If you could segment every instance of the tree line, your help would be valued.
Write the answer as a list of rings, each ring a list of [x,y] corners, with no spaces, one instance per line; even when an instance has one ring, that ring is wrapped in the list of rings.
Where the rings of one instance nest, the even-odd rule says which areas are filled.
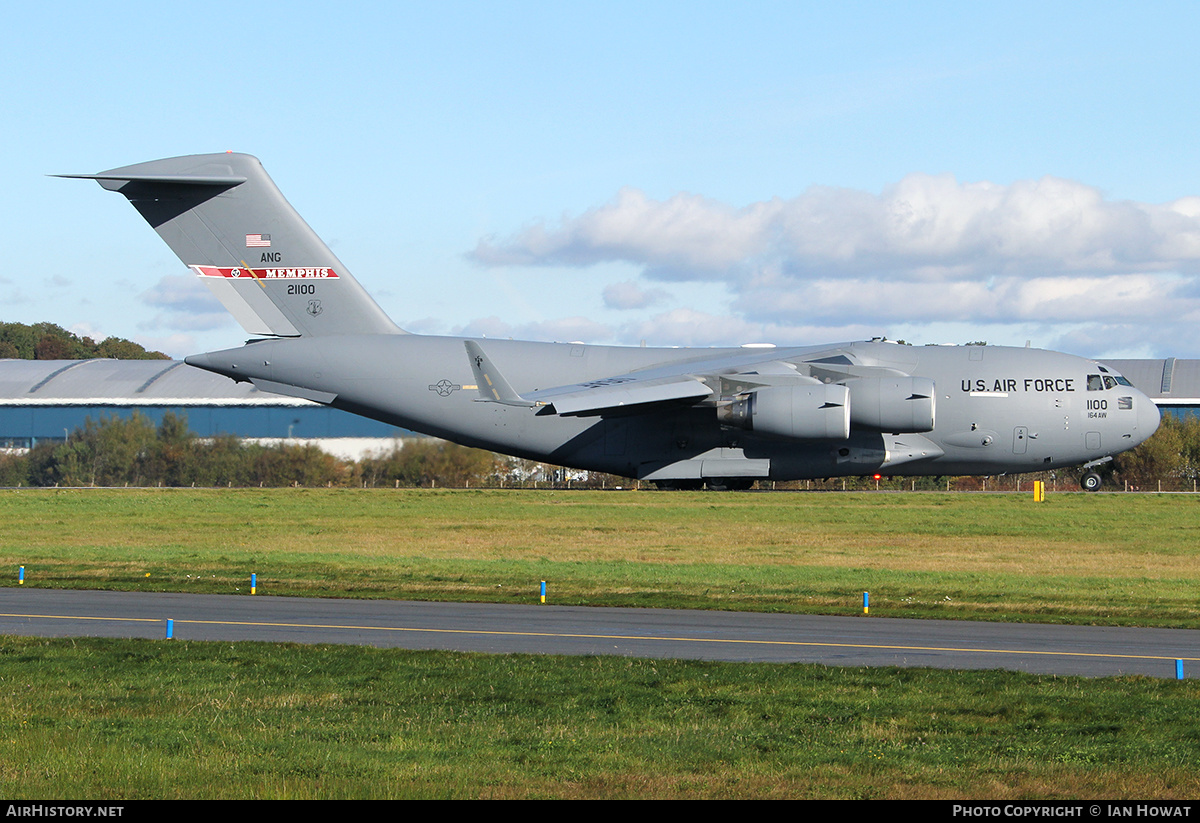
[[[185,415],[166,412],[158,426],[137,411],[130,417],[107,416],[87,420],[64,441],[44,441],[28,451],[0,454],[0,486],[56,486],[279,487],[290,486],[479,488],[546,485],[601,488],[630,487],[637,481],[609,474],[572,472],[561,467],[512,458],[431,438],[410,439],[389,452],[354,461],[338,459],[312,444],[287,442],[267,446],[228,435],[201,439],[189,429]],[[1193,490],[1200,477],[1200,418],[1165,415],[1155,436],[1100,468],[1110,488]],[[770,483],[767,488],[832,489],[910,488],[926,490],[1027,489],[1034,478],[1056,483],[1060,489],[1076,488],[1080,468],[1005,478],[947,477],[891,478],[856,477]]]
[[[1152,490],[1161,482],[1163,490],[1191,490],[1200,476],[1200,419],[1191,413],[1181,418],[1171,414],[1163,414],[1159,427],[1153,436],[1134,449],[1116,456],[1111,466],[1111,476],[1114,482],[1143,490]]]
[[[53,323],[45,322],[30,325],[19,323],[0,322],[0,359],[63,360],[102,358],[127,360],[136,359],[170,359],[165,353],[148,350],[134,342],[119,337],[109,337],[98,343],[86,336],[81,337]]]
[[[185,415],[167,412],[157,426],[146,415],[136,412],[128,417],[106,415],[97,420],[89,418],[64,441],[44,441],[25,452],[0,453],[0,486],[255,487],[315,486],[466,487],[528,485],[546,481],[558,467],[546,467],[432,438],[409,439],[389,452],[355,461],[340,459],[309,443],[284,442],[266,445],[228,435],[200,438],[189,429]],[[603,485],[606,476],[594,475],[589,482]]]

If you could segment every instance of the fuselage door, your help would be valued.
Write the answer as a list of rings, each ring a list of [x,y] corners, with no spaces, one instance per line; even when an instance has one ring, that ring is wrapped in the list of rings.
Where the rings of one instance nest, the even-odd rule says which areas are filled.
[[[1014,429],[1013,449],[1013,454],[1025,454],[1027,450],[1028,434],[1028,429],[1024,426],[1019,426]]]

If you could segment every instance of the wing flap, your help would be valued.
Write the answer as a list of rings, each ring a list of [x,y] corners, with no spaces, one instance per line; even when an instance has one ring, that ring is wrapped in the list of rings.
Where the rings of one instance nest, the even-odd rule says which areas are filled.
[[[631,376],[620,376],[569,386],[527,393],[524,397],[540,405],[549,405],[557,415],[578,415],[597,414],[610,410],[654,404],[699,400],[711,396],[709,387],[696,378],[683,376],[643,379]]]
[[[574,384],[520,393],[515,390],[476,341],[466,340],[465,346],[478,387],[478,401],[538,408],[540,412],[568,416],[596,415],[611,410],[658,404],[699,400],[711,396],[711,390],[698,377],[677,373],[655,376],[620,375]]]

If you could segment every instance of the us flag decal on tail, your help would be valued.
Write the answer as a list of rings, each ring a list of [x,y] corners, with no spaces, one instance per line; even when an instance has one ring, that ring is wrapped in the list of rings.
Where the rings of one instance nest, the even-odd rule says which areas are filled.
[[[270,234],[246,234],[246,248],[263,247],[271,247]]]

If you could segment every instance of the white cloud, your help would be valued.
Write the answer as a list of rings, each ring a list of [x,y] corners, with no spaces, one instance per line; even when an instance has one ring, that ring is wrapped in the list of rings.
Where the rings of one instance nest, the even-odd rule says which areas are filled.
[[[1122,329],[1124,337],[1152,337],[1169,322],[1200,320],[1200,196],[1159,204],[1109,200],[1096,188],[1054,176],[1009,184],[959,182],[951,175],[911,174],[879,193],[815,186],[795,198],[766,200],[740,209],[690,193],[655,201],[636,189],[623,188],[612,202],[554,224],[536,223],[506,238],[481,240],[471,256],[481,264],[579,267],[618,262],[639,266],[644,277],[664,281],[724,284],[729,315],[680,308],[613,330],[617,338],[703,345],[758,339],[814,343],[821,338],[795,339],[808,331],[862,329],[874,332],[895,325],[975,324],[1058,327],[1054,335],[1094,344],[1091,329]],[[628,280],[604,288],[606,307],[623,310],[651,308],[659,295]]]
[[[400,324],[405,330],[412,333],[437,335],[445,333],[443,321],[437,318],[427,316],[418,319],[406,321]]]
[[[506,239],[481,239],[471,257],[486,265],[584,265],[619,260],[641,264],[652,274],[664,270],[673,279],[723,279],[735,282],[767,266],[801,278],[816,274],[904,273],[911,279],[953,280],[1027,271],[1041,275],[1176,270],[1196,271],[1200,262],[1200,197],[1160,205],[1106,200],[1098,189],[1073,181],[1050,177],[1003,186],[991,183],[960,183],[949,175],[911,174],[878,195],[849,189],[814,187],[792,200],[774,199],[738,209],[694,194],[679,194],[659,202],[632,188],[622,189],[612,202],[555,225],[535,224]]]
[[[816,342],[859,340],[883,334],[885,330],[856,323],[825,325],[753,322],[733,315],[719,315],[687,308],[678,308],[616,326],[610,326],[578,316],[555,321],[520,324],[510,324],[494,316],[479,318],[450,331],[455,335],[482,337],[584,342],[590,344],[631,343],[642,342],[654,346],[678,346],[719,347],[768,342],[780,345],[807,345]]]
[[[178,360],[187,354],[198,350],[197,340],[192,336],[182,333],[175,333],[164,336],[145,336],[139,335],[134,341],[151,351],[161,351]]]
[[[222,309],[221,304],[197,277],[189,275],[168,275],[161,278],[156,284],[139,295],[141,302],[158,308],[193,313],[208,313]]]
[[[96,342],[100,342],[109,336],[100,330],[95,324],[86,321],[83,321],[68,325],[67,330],[80,337],[87,337]]]
[[[821,342],[856,340],[873,337],[882,333],[880,329],[857,323],[835,324],[826,325],[782,322],[756,322],[732,315],[717,315],[686,308],[677,308],[621,327],[615,334],[619,339],[627,341],[645,341],[648,345],[725,346],[767,342],[779,345],[805,345]]]
[[[233,325],[232,319],[221,304],[198,278],[190,275],[168,275],[161,278],[156,284],[139,295],[139,299],[142,303],[161,310],[153,317],[139,324],[139,328],[146,330],[169,329],[193,331],[203,331]]]
[[[507,338],[567,342],[580,341],[588,343],[600,343],[611,342],[613,335],[612,329],[601,323],[582,317],[574,317],[520,324],[511,324],[495,316],[474,319],[467,324],[452,330],[450,334],[471,337]]]
[[[609,308],[621,310],[639,309],[663,303],[669,296],[666,292],[660,289],[644,290],[631,280],[607,285],[602,292],[605,305]]]
[[[788,323],[804,317],[882,323],[901,321],[910,323],[940,321],[977,322],[1084,322],[1104,320],[1160,320],[1169,305],[1172,316],[1189,315],[1200,310],[1200,298],[1188,294],[1191,281],[1178,276],[1143,274],[1126,275],[1039,277],[1027,279],[1013,276],[997,277],[985,282],[964,281],[931,283],[918,280],[861,278],[819,279],[798,284],[760,284],[742,291],[733,306],[750,319]]]
[[[610,205],[591,210],[578,219],[565,219],[556,230],[539,224],[527,228],[511,240],[499,245],[486,239],[480,242],[471,257],[487,265],[528,265],[551,264],[587,265],[605,261],[622,260],[667,267],[687,267],[704,272],[730,267],[760,252],[762,235],[775,209],[769,205],[739,210],[697,196],[680,194],[664,202],[652,201],[635,188],[623,188]]]

